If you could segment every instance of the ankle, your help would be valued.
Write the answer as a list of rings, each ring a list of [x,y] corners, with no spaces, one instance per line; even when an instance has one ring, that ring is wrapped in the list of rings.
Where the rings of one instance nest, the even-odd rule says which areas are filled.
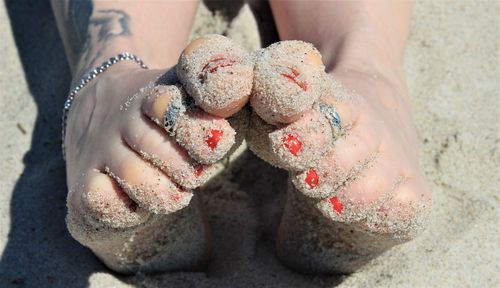
[[[322,55],[328,72],[347,74],[354,74],[367,80],[374,79],[381,79],[402,90],[406,90],[406,82],[403,64],[404,56],[404,50],[389,39],[366,28],[360,29],[352,29],[326,44],[320,45],[319,49]]]
[[[332,50],[334,54],[326,64],[327,72],[332,74],[339,80],[344,83],[349,82],[358,89],[369,91],[374,89],[377,90],[385,90],[389,89],[395,92],[404,100],[408,103],[408,91],[403,63],[403,59],[396,55],[396,51],[393,51],[382,41],[367,40],[356,36],[347,36],[337,48]]]

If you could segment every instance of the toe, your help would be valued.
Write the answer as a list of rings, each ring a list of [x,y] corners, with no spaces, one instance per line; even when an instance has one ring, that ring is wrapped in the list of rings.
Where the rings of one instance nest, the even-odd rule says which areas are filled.
[[[128,145],[132,149],[144,159],[163,171],[172,181],[188,189],[194,189],[205,183],[209,178],[215,174],[215,168],[211,165],[203,165],[197,162],[189,156],[185,149],[181,146],[171,137],[166,134],[163,130],[147,119],[143,118],[127,124],[123,129],[122,135],[124,140]]]
[[[323,156],[326,151],[329,150],[333,142],[333,132],[327,119],[319,112],[312,110],[300,117],[300,119],[273,132],[267,136],[270,138],[272,151],[276,156],[281,166],[288,170],[298,171],[315,166],[319,158]]]
[[[190,156],[198,162],[204,164],[213,164],[226,156],[235,143],[236,132],[226,119],[211,115],[197,108],[192,108],[179,121],[175,137],[178,143],[187,151]]]
[[[421,182],[410,178],[403,178],[402,180],[398,179],[394,190],[385,197],[382,197],[381,201],[366,217],[367,221],[361,224],[363,228],[373,233],[383,234],[388,237],[397,239],[400,241],[406,241],[415,237],[424,228],[430,212],[431,201],[429,188],[424,187]]]
[[[143,99],[141,107],[142,112],[150,118],[154,122],[159,126],[163,127],[164,116],[167,111],[172,109],[179,110],[179,116],[185,109],[183,101],[187,96],[182,87],[175,85],[158,85],[153,91],[154,92]]]
[[[342,169],[347,170],[351,169],[364,163],[368,159],[376,157],[380,150],[380,140],[379,136],[374,136],[375,131],[370,131],[364,127],[358,126],[346,132],[344,136],[337,138],[333,146],[332,157],[337,165]]]
[[[229,38],[219,35],[207,35],[190,43],[181,54],[177,68],[177,73],[178,77],[188,92],[195,100],[197,105],[207,112],[222,117],[227,117],[239,111],[247,102],[251,92],[253,81],[253,62],[246,51]]]
[[[430,193],[428,189],[419,185],[420,181],[415,181],[400,174],[390,165],[390,161],[381,158],[357,172],[358,168],[352,168],[350,173],[345,173],[341,170],[336,170],[337,175],[347,175],[343,176],[328,177],[325,169],[320,167],[312,169],[292,178],[294,185],[307,196],[318,199],[316,206],[326,218],[355,225],[359,230],[394,239],[407,240],[415,236],[423,227],[429,211],[430,203]],[[315,183],[314,187],[302,183]],[[313,175],[317,179],[311,182]],[[312,176],[311,171],[315,171]]]
[[[272,124],[283,123],[289,123],[297,120],[302,114],[311,109],[313,104],[321,94],[321,89],[325,86],[321,83],[325,80],[324,73],[324,67],[321,61],[321,57],[319,53],[311,44],[300,41],[281,41],[261,50],[256,54],[254,77],[254,87],[250,101],[253,108],[259,116],[267,122]]]
[[[334,158],[334,154],[330,151],[319,161],[317,165],[313,166],[302,171],[292,172],[291,175],[291,181],[298,190],[310,198],[322,199],[330,197],[337,194],[340,189],[346,182],[345,176],[347,173],[338,167]]]
[[[185,149],[191,158],[202,164],[211,164],[216,162],[225,156],[235,143],[235,132],[228,121],[221,117],[212,115],[198,108],[188,104],[190,98],[181,87],[173,85],[169,86],[158,86],[156,94],[144,100],[142,107],[143,113],[159,126],[166,130],[168,134],[172,135],[180,146]],[[165,124],[163,119],[166,114],[169,119]],[[134,131],[126,133],[136,135]],[[125,130],[130,129],[126,125]]]
[[[318,162],[333,146],[342,152],[333,152],[343,168],[348,169],[357,162],[365,159],[372,152],[376,151],[378,142],[372,140],[374,132],[365,133],[368,128],[358,126],[359,114],[352,112],[352,103],[338,102],[331,99],[326,99],[314,105],[313,109],[306,111],[294,122],[286,124],[271,125],[258,116],[255,110],[251,117],[247,139],[250,149],[260,157],[271,164],[278,167],[292,171],[304,171],[311,167],[315,167]]]
[[[432,193],[423,180],[416,178],[407,179],[395,189],[393,198],[381,206],[378,215],[382,220],[382,224],[374,226],[383,232],[405,240],[409,240],[415,237],[425,228],[431,212],[432,200]]]
[[[316,165],[312,165],[302,171],[292,172],[292,180],[297,189],[309,197],[316,198],[326,198],[337,194],[341,191],[345,190],[367,170],[371,168],[375,163],[380,163],[377,158],[379,155],[377,146],[368,144],[370,142],[362,141],[358,138],[358,132],[354,129],[352,133],[347,136],[336,141],[329,149],[319,160]],[[364,181],[358,181],[355,183],[364,183]],[[392,168],[387,171],[393,171]]]
[[[369,158],[366,160],[364,165],[356,166],[351,169],[352,176],[349,178],[353,180],[348,181],[342,191],[346,200],[363,209],[377,204],[377,200],[382,200],[381,197],[392,193],[392,186],[397,176],[397,170],[396,170],[388,164],[384,156],[380,156],[371,162]]]
[[[78,211],[79,216],[84,218],[87,224],[97,228],[125,228],[138,225],[146,221],[149,217],[149,213],[145,210],[137,206],[137,204],[125,194],[115,181],[105,174],[93,169],[86,172],[80,185],[74,186],[68,197],[68,204],[73,212]]]
[[[141,158],[124,143],[116,146],[113,150],[105,159],[106,166],[104,171],[116,181],[127,195],[138,204],[139,207],[146,209],[156,214],[167,214],[178,210],[188,205],[193,194],[176,184],[161,171]]]

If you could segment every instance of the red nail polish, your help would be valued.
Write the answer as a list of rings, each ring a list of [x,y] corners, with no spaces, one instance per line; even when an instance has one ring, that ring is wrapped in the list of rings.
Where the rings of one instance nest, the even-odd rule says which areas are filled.
[[[341,213],[343,209],[343,206],[339,201],[337,197],[333,197],[329,199],[334,211],[338,214],[342,214]]]
[[[281,75],[287,78],[291,81],[298,85],[299,87],[305,91],[307,91],[308,87],[308,86],[307,82],[303,81],[298,81],[297,78],[300,74],[295,68],[290,68],[292,73],[291,74],[283,73]]]
[[[177,202],[181,200],[182,196],[181,194],[173,194],[175,195],[171,195],[171,197],[170,197],[173,201]]]
[[[199,79],[202,83],[206,80],[207,76],[207,74],[216,72],[219,68],[228,67],[233,65],[237,61],[230,59],[228,59],[224,57],[219,57],[209,61],[209,62],[205,64],[200,73],[198,77]]]
[[[218,142],[221,140],[223,133],[223,131],[221,130],[217,130],[213,129],[215,130],[211,130],[207,140],[206,141],[207,145],[213,150],[217,147]]]
[[[314,169],[310,169],[307,173],[305,180],[305,182],[309,185],[310,189],[312,189],[318,185],[318,176],[315,170]]]
[[[295,137],[289,134],[285,136],[284,136],[282,141],[283,141],[285,147],[295,156],[297,156],[301,149],[302,145],[302,143]]]
[[[196,177],[200,177],[204,169],[204,166],[202,165],[200,165],[196,167],[194,173],[194,174]]]

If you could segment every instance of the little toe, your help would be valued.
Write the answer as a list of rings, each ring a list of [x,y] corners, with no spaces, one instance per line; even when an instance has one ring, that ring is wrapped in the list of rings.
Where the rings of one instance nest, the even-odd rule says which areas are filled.
[[[253,79],[253,62],[248,52],[240,46],[230,39],[221,35],[207,35],[193,41],[185,48],[180,57],[177,67],[177,75],[189,94],[195,99],[197,105],[207,112],[222,117],[227,117],[239,111],[247,102],[252,89]]]
[[[191,192],[186,190],[175,183],[162,172],[158,169],[144,160],[132,150],[124,144],[122,145],[117,145],[105,160],[106,166],[104,171],[115,180],[129,197],[137,203],[139,207],[146,209],[155,214],[166,214],[174,212],[188,205],[192,196]]]
[[[285,123],[290,123],[299,119],[301,115],[312,108],[314,102],[318,99],[322,92],[324,78],[324,66],[321,61],[321,55],[311,44],[301,41],[281,41],[257,52],[255,58],[254,87],[250,101],[253,108],[256,113],[267,122],[272,124]]]
[[[122,190],[116,182],[107,175],[97,170],[93,169],[85,173],[81,185],[78,184],[73,187],[68,196],[68,205],[71,210],[80,214],[79,217],[83,217],[85,223],[96,228],[126,228],[136,226],[146,221],[149,217],[149,212],[141,208],[131,199]]]
[[[425,224],[429,217],[431,211],[432,199],[432,194],[430,190],[422,179],[414,178],[405,178],[400,185],[397,186],[393,192],[393,197],[390,198],[388,202],[383,204],[379,209],[381,216],[385,218],[385,226],[382,226],[385,230],[401,238],[411,239],[417,235],[425,226]]]

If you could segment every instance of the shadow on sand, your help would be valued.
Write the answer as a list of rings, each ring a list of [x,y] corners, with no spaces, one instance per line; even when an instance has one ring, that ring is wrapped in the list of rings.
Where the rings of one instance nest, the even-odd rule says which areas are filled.
[[[31,147],[22,160],[25,167],[15,186],[10,205],[11,221],[7,244],[0,260],[0,287],[88,287],[88,277],[93,273],[107,269],[94,257],[91,252],[72,239],[67,231],[65,223],[66,207],[66,176],[60,148],[60,130],[61,106],[66,96],[71,78],[64,51],[49,1],[33,0],[22,1],[5,0],[15,40],[31,95],[37,107],[37,116],[32,137]]]

